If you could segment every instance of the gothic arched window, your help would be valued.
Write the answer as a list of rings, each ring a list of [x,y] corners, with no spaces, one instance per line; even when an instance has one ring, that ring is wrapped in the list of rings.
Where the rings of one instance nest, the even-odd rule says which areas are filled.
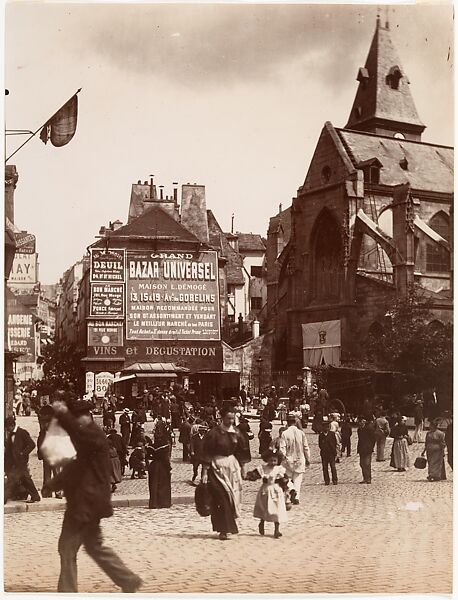
[[[426,245],[426,268],[427,272],[447,272],[450,268],[450,254],[446,248],[436,243],[428,242]],[[450,237],[450,217],[443,211],[439,211],[429,220],[429,226],[445,240],[449,241]]]
[[[449,241],[450,237],[450,219],[448,215],[444,211],[440,211],[431,218],[429,222],[429,226],[437,233],[446,240]]]
[[[328,210],[324,209],[320,214],[315,223],[314,232],[312,241],[313,253],[312,286],[311,287],[313,298],[322,300],[334,302],[340,299],[343,280],[343,245],[340,227],[335,219]]]

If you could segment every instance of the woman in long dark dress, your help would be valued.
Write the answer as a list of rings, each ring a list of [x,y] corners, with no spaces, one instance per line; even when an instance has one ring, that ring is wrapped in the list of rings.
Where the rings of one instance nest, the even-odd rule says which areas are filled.
[[[150,498],[149,499],[149,509],[164,508],[168,508],[172,505],[171,498],[171,471],[170,454],[169,450],[170,446],[168,433],[165,424],[159,420],[155,428],[153,445],[148,447],[148,454],[150,461],[148,468],[148,478]]]
[[[272,442],[272,433],[273,427],[271,422],[266,419],[263,414],[261,418],[258,436],[259,442],[259,454],[262,455],[265,451],[269,449],[270,445]]]
[[[221,410],[222,422],[205,434],[203,450],[202,483],[208,483],[211,500],[210,504],[211,510],[211,519],[213,530],[219,533],[219,540],[227,540],[230,533],[234,534],[238,533],[236,520],[240,515],[240,510],[242,487],[241,467],[237,457],[243,445],[240,432],[234,428],[235,415],[231,406],[226,406]]]

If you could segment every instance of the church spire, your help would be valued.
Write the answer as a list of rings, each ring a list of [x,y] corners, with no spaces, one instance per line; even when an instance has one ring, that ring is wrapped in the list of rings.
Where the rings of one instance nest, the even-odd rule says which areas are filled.
[[[390,36],[388,15],[384,27],[378,13],[374,35],[364,68],[359,69],[357,77],[359,85],[346,128],[390,136],[403,137],[414,140],[420,140],[425,127],[418,116],[409,86],[409,81],[401,65]]]

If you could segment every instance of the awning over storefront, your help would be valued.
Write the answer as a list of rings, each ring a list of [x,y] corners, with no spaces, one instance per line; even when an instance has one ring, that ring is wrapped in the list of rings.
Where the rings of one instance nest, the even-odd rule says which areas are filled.
[[[113,383],[118,383],[123,381],[130,380],[135,378],[135,375],[133,374],[129,375],[123,376],[118,377],[113,380]]]
[[[170,376],[171,374],[184,373],[189,373],[189,369],[184,367],[179,366],[174,363],[134,363],[123,370],[124,373],[129,374],[134,374],[137,376]]]

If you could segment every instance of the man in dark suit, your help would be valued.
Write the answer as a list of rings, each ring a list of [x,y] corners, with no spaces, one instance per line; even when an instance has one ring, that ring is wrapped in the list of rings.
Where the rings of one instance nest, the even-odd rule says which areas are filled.
[[[30,454],[35,447],[35,444],[26,430],[18,427],[14,416],[10,416],[5,419],[5,444],[4,467],[7,478],[5,483],[4,492],[4,504],[14,496],[15,489],[22,486],[30,497],[29,503],[37,502],[41,500],[40,496],[34,484],[29,471],[28,463]]]
[[[376,441],[375,428],[371,420],[373,419],[361,417],[360,420],[360,425],[358,429],[358,439],[357,452],[360,457],[360,466],[362,471],[363,479],[360,483],[371,484],[371,467],[372,455]]]
[[[329,466],[331,470],[332,480],[333,485],[337,485],[338,482],[336,466],[337,448],[337,438],[335,432],[330,431],[330,424],[328,420],[323,420],[323,428],[319,435],[318,442],[320,450],[325,485],[330,485]]]
[[[67,501],[67,505],[58,546],[61,563],[61,569],[58,586],[58,592],[77,592],[77,553],[81,545],[84,545],[86,552],[124,592],[131,593],[136,592],[142,583],[141,579],[126,567],[114,551],[104,545],[100,528],[100,519],[112,516],[113,512],[111,501],[111,465],[108,441],[103,431],[93,422],[89,402],[78,400],[70,404],[71,412],[64,402],[58,401],[53,404],[54,412],[61,426],[67,431],[77,452],[76,458],[64,466],[62,471],[43,488],[51,490],[63,489]]]
[[[131,420],[130,415],[129,408],[125,407],[123,411],[119,418],[120,427],[121,435],[126,446],[127,447],[129,443],[131,432]]]

